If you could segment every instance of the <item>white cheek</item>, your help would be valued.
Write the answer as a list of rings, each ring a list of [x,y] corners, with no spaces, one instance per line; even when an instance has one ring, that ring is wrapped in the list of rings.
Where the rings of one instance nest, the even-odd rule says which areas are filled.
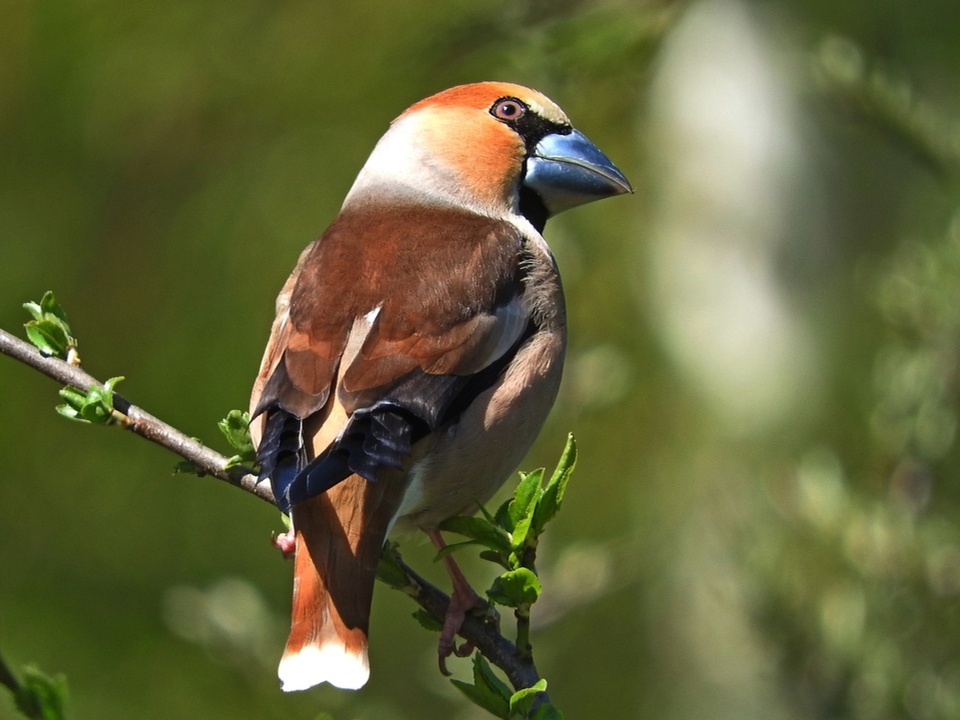
[[[501,203],[491,204],[488,199],[476,197],[453,164],[448,163],[436,153],[436,144],[432,141],[431,124],[439,121],[421,113],[404,116],[395,122],[374,148],[344,200],[343,207],[381,202],[392,198],[419,204],[451,206],[472,211],[490,217],[501,217],[511,208],[504,208]]]
[[[415,196],[432,194],[431,189],[438,185],[444,174],[425,154],[416,118],[406,117],[395,122],[374,148],[345,198],[344,207],[370,192],[381,193],[386,189],[393,193],[402,193]],[[453,177],[447,177],[448,183],[455,185]]]

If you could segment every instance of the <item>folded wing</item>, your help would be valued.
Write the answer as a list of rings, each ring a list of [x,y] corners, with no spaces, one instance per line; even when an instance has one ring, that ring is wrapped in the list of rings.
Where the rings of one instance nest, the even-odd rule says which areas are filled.
[[[385,470],[402,468],[418,439],[455,419],[472,398],[491,385],[531,330],[530,316],[524,302],[522,237],[510,223],[450,209],[425,210],[421,207],[414,212],[396,208],[358,214],[343,213],[320,239],[306,251],[277,304],[286,308],[275,323],[251,404],[262,430],[259,452],[263,477],[269,477],[283,508],[325,491],[354,473],[372,482]],[[438,286],[429,278],[443,278]]]

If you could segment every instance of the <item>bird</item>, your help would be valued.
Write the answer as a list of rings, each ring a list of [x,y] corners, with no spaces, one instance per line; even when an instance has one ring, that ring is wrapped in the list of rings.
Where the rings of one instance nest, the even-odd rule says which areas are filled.
[[[423,531],[442,548],[438,525],[447,518],[476,512],[518,467],[542,426],[558,393],[566,345],[565,301],[557,264],[542,234],[546,221],[560,212],[599,199],[634,192],[624,174],[542,93],[510,82],[478,82],[449,88],[413,104],[391,123],[370,154],[329,227],[304,250],[276,300],[276,315],[250,398],[251,430],[263,481],[269,480],[279,508],[292,519],[285,547],[295,556],[291,630],[277,670],[282,691],[301,691],[325,682],[341,689],[359,689],[369,680],[368,633],[376,566],[388,535]],[[477,598],[454,563],[448,563],[454,589],[438,652],[443,663],[465,614]]]

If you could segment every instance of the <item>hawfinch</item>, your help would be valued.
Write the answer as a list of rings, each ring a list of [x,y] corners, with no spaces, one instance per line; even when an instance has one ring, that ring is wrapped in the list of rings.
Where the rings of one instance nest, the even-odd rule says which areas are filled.
[[[474,513],[518,466],[542,425],[557,394],[564,357],[566,328],[564,300],[556,263],[541,233],[547,219],[568,208],[632,190],[626,178],[543,94],[514,84],[486,82],[455,87],[416,103],[397,118],[372,151],[330,227],[304,251],[277,299],[277,314],[252,393],[251,427],[263,478],[269,478],[280,509],[290,514],[295,562],[291,631],[278,670],[283,691],[303,690],[323,682],[351,690],[368,680],[367,632],[376,567],[387,535],[420,528],[439,544],[438,523],[455,515]],[[440,655],[446,654],[474,595],[453,570],[455,588]]]

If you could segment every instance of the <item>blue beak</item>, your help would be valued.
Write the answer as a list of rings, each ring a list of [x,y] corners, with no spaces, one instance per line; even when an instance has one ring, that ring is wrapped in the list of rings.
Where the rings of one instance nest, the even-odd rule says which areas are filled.
[[[527,170],[523,183],[539,196],[551,216],[580,205],[604,198],[633,192],[631,185],[624,175],[587,137],[576,129],[567,134],[549,134],[540,141],[527,161]]]

